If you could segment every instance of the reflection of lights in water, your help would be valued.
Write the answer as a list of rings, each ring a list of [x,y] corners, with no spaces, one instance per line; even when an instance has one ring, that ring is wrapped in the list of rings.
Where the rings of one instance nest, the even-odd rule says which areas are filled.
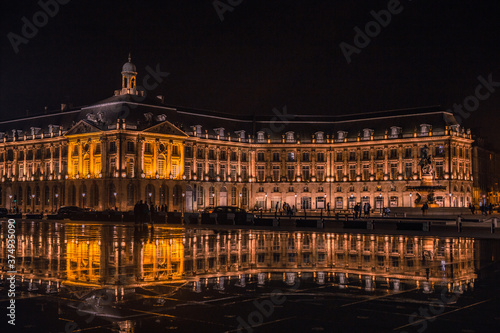
[[[370,276],[365,276],[365,291],[373,291],[373,284],[372,277]]]
[[[193,291],[197,293],[201,293],[202,289],[201,291],[201,282],[199,281],[195,281],[193,284]]]
[[[346,277],[345,273],[339,273],[339,282],[341,285],[345,285],[346,283]]]
[[[294,285],[297,277],[297,273],[293,272],[287,272],[285,275],[285,283],[288,285]]]
[[[321,285],[325,283],[325,273],[323,272],[318,272],[317,275],[317,283]]]
[[[423,292],[427,294],[432,293],[432,291],[430,283],[425,281],[425,282],[421,283],[423,284]]]
[[[259,286],[263,286],[265,283],[266,278],[266,274],[264,273],[258,273],[257,278],[258,276],[258,284]]]
[[[135,321],[129,320],[125,320],[127,321],[121,321],[116,323],[119,329],[119,332],[122,333],[130,333],[135,332],[135,325],[136,325]]]
[[[400,280],[398,279],[394,279],[393,282],[393,287],[394,291],[399,291],[400,289]]]
[[[240,287],[246,287],[246,278],[245,274],[241,274],[239,280],[235,285],[235,286]]]

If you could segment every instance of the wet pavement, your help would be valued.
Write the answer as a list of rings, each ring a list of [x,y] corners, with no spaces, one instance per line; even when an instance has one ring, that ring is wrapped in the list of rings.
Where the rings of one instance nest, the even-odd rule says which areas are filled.
[[[379,234],[301,230],[288,230],[179,227],[160,226],[140,228],[129,225],[92,224],[56,221],[32,222],[16,223],[16,326],[9,325],[4,313],[0,327],[21,332],[337,332],[497,332],[500,325],[500,268],[498,261],[500,254],[500,241],[496,239],[475,239],[471,237],[454,237],[402,234]],[[6,314],[9,302],[7,224],[2,220],[0,249],[1,267],[0,306]]]

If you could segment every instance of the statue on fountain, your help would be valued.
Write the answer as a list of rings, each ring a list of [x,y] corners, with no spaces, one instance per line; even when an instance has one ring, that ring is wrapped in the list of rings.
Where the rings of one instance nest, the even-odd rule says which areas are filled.
[[[431,157],[429,151],[429,149],[427,145],[423,145],[425,146],[421,148],[421,158],[418,164],[421,168],[422,176],[426,175],[427,176],[432,176],[433,172],[433,169],[431,161]]]

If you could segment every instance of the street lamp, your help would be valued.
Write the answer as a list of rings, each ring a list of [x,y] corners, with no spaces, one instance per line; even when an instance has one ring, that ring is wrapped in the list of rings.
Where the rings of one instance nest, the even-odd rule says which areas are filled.
[[[153,200],[151,199],[152,197],[152,193],[150,192],[148,193],[149,199],[148,198],[149,204],[153,203],[151,201]]]
[[[115,211],[117,211],[117,201],[116,196],[117,198],[117,192],[114,192],[113,195],[114,195],[115,207]]]
[[[82,203],[84,209],[86,205],[85,198],[86,193],[84,191],[82,194]]]
[[[35,199],[35,194],[32,194],[32,203],[33,209],[32,207],[32,212],[34,215],[35,207],[35,202],[34,197]]]
[[[449,200],[450,204],[450,207],[452,207],[452,194],[450,191],[449,195],[450,201]]]
[[[59,194],[57,192],[55,195],[56,210],[57,212],[58,208],[58,198]]]
[[[9,195],[10,201],[10,207],[12,213],[12,195]]]
[[[410,207],[412,207],[412,193],[409,194],[410,200]]]
[[[184,213],[184,200],[185,194],[183,191],[182,195],[182,199],[181,206],[182,204],[181,208],[182,216]]]
[[[380,209],[381,215],[383,211],[383,206],[382,195],[380,192],[379,197],[379,201]]]
[[[267,211],[267,198],[268,196],[266,192],[265,197],[265,201],[264,210]]]
[[[239,207],[242,208],[242,193],[240,193],[239,196],[240,200],[239,201]]]

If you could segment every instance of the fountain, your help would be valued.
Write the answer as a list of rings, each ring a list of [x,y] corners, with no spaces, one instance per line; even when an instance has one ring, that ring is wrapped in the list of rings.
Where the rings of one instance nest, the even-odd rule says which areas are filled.
[[[416,198],[414,202],[416,207],[422,207],[424,203],[427,203],[429,207],[438,207],[435,199],[434,194],[436,190],[445,190],[446,186],[434,184],[434,173],[432,165],[432,159],[427,145],[421,148],[421,158],[418,164],[421,169],[421,181],[420,185],[414,186],[407,186],[406,189],[408,191],[416,191]]]

